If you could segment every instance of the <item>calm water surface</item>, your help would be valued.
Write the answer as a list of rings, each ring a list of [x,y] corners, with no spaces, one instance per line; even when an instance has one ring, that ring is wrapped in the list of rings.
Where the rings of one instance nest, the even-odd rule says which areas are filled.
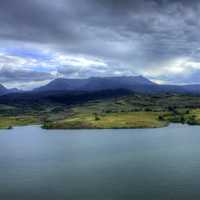
[[[9,130],[0,130],[0,199],[5,200],[119,200],[193,200],[200,200],[200,126],[172,125],[166,128],[158,129],[102,130],[43,130],[36,126],[20,127]]]

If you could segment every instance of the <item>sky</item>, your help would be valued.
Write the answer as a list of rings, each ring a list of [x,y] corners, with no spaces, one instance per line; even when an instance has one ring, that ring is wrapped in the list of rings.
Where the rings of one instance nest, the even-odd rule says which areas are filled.
[[[131,76],[142,75],[158,83],[165,84],[192,84],[200,83],[200,0],[58,0],[54,1],[46,0],[0,0],[0,83],[8,87],[14,87],[26,89],[31,89],[43,85],[56,78],[85,78],[97,76]]]

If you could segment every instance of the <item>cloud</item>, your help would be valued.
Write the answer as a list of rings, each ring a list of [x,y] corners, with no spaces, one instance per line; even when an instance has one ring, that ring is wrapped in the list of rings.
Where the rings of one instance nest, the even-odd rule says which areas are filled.
[[[200,2],[196,0],[187,1],[183,0],[82,0],[78,2],[70,0],[59,0],[55,1],[39,0],[1,0],[0,5],[0,43],[3,55],[0,55],[0,65],[4,71],[0,70],[0,81],[4,80],[8,85],[12,82],[11,78],[5,78],[5,71],[19,71],[16,75],[20,78],[12,77],[21,85],[24,80],[20,77],[25,76],[26,73],[33,73],[33,76],[26,76],[32,85],[37,84],[40,79],[46,81],[52,78],[59,77],[76,77],[83,78],[89,76],[110,76],[118,74],[128,75],[141,74],[153,79],[174,82],[175,76],[179,77],[180,82],[188,83],[193,82],[198,82],[198,76],[190,75],[194,73],[199,73],[199,49],[200,40],[199,36],[200,26],[200,22],[197,20],[200,13]],[[186,63],[181,62],[186,59]]]
[[[0,74],[1,74],[0,78],[0,82],[19,82],[36,81],[50,80],[54,78],[54,76],[52,74],[43,72],[39,72],[31,70],[11,69],[13,68],[4,67],[0,69]]]

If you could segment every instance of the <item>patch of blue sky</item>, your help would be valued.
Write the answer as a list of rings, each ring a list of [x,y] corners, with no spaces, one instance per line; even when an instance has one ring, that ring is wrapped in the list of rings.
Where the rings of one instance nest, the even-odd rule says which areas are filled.
[[[36,65],[38,66],[30,66],[31,70],[39,72],[51,72],[57,70],[57,66],[56,65],[54,66],[49,67],[48,65],[46,66]]]
[[[39,50],[31,49],[15,48],[7,48],[3,51],[9,55],[16,56],[24,58],[28,58],[44,61],[49,60],[51,59],[53,55],[38,51]]]

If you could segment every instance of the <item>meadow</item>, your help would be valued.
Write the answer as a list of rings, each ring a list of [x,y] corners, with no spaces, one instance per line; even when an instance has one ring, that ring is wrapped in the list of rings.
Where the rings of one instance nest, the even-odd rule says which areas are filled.
[[[21,126],[33,124],[41,124],[43,128],[48,129],[103,129],[126,128],[155,128],[164,127],[171,123],[184,123],[194,125],[200,124],[200,96],[179,95],[175,94],[152,95],[132,94],[129,95],[113,98],[95,100],[79,103],[69,105],[63,104],[56,104],[40,105],[40,109],[36,109],[37,105],[25,107],[21,106],[0,105],[0,128],[10,128],[14,126]]]

